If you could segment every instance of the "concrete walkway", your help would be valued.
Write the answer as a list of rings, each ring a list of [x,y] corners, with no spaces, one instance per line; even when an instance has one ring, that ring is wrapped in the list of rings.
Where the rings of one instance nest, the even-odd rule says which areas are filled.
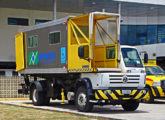
[[[94,106],[94,108],[92,112],[88,113],[78,112],[75,107],[74,105],[70,105],[66,104],[64,105],[60,104],[60,101],[56,101],[52,102],[49,106],[36,106],[32,105],[31,101],[27,100],[21,100],[17,101],[11,100],[13,101],[0,101],[0,103],[4,104],[8,104],[13,105],[27,107],[39,109],[55,111],[63,112],[67,112],[81,115],[99,117],[115,119],[130,120],[165,120],[165,101],[163,100],[155,102],[157,103],[151,104],[147,104],[141,103],[138,109],[139,110],[137,110],[133,112],[128,112],[123,110],[121,106],[110,106],[112,105],[104,106]]]

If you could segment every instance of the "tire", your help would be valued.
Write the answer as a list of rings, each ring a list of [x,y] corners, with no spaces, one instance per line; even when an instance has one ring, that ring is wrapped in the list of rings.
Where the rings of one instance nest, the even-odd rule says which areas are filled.
[[[32,93],[32,101],[34,105],[39,106],[44,104],[44,96],[42,92],[38,92],[35,86],[33,87],[31,93],[32,91],[31,95]]]
[[[134,111],[138,108],[139,104],[140,103],[136,100],[127,100],[129,101],[125,101],[122,105],[123,109],[126,111]]]
[[[49,105],[50,103],[50,98],[45,95],[47,94],[44,94],[44,99],[43,97],[44,101],[43,105]]]
[[[78,110],[82,112],[88,112],[92,111],[93,107],[93,104],[89,102],[89,96],[88,96],[86,88],[84,86],[80,86],[82,87],[79,87],[76,93],[75,104]]]
[[[148,88],[148,94],[147,92],[148,95],[146,99],[143,101],[146,103],[153,103],[154,101],[154,97],[152,93],[151,89]]]

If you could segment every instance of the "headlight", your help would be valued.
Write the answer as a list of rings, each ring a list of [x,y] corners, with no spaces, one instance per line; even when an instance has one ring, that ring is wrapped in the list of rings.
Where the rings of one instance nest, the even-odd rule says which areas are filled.
[[[160,81],[154,81],[153,84],[153,86],[160,86],[161,85]]]

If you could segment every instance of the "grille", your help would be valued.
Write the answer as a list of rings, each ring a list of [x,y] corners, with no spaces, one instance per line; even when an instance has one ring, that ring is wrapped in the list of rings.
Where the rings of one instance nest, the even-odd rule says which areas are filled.
[[[109,78],[110,84],[124,84],[122,83],[129,84],[139,84],[140,79],[140,75],[127,75],[127,82],[125,82],[123,81],[123,77],[126,77],[123,75],[109,75]]]

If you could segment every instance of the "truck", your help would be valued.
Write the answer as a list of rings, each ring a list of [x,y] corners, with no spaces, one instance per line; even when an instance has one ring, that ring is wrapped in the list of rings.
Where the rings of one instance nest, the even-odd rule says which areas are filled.
[[[74,103],[79,111],[86,112],[91,111],[94,105],[122,105],[123,109],[127,111],[133,111],[138,108],[140,100],[145,98],[147,91],[145,88],[145,69],[137,51],[136,48],[128,46],[121,46],[119,41],[120,31],[120,16],[119,14],[103,12],[92,12],[87,14],[74,17],[72,16],[37,25],[32,26],[19,30],[19,33],[15,37],[16,61],[16,69],[24,78],[24,83],[22,83],[22,89],[17,90],[21,94],[28,94],[34,105],[48,105],[51,99],[53,100],[58,99],[64,101],[65,97],[67,99],[69,104]],[[39,80],[40,77],[44,80]]]
[[[146,72],[146,89],[148,89],[147,95],[146,96],[144,100],[143,101],[147,103],[153,103],[155,99],[164,99],[165,97],[165,72],[161,67],[157,65],[157,61],[156,60],[152,60],[150,59],[146,61],[145,60],[144,64]],[[148,53],[146,51],[142,51],[145,52],[147,55],[148,57]]]
[[[158,99],[165,98],[165,73],[164,71],[160,66],[156,65],[151,65],[147,64],[146,66],[145,64],[146,72],[146,88],[148,88],[148,95],[145,100],[145,102],[152,103],[154,102],[154,99]]]

